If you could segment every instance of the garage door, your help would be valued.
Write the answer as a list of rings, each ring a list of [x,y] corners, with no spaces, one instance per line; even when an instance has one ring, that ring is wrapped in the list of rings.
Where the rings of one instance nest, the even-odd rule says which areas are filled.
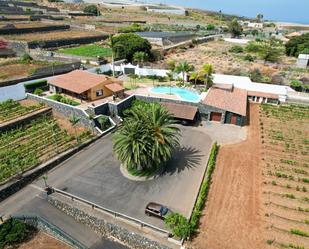
[[[212,112],[210,118],[211,121],[216,121],[221,122],[222,113]]]
[[[229,123],[236,125],[237,125],[237,116],[236,115],[232,115],[231,120],[231,122]]]

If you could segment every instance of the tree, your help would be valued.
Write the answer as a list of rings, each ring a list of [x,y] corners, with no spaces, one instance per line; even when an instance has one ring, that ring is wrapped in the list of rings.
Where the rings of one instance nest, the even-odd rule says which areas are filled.
[[[76,141],[79,142],[79,138],[78,138],[76,126],[80,120],[81,118],[76,116],[74,113],[70,118],[69,120],[73,127],[74,127],[75,133]]]
[[[256,18],[258,23],[259,22],[260,24],[260,21],[261,23],[264,17],[263,14],[260,13],[256,15],[258,16]]]
[[[107,46],[111,49],[112,53],[112,59],[111,57],[112,63],[112,72],[114,78],[115,76],[115,67],[114,63],[116,50],[118,48],[122,48],[124,47],[120,44],[116,44],[113,38],[113,35],[110,35],[109,38],[109,43],[108,41]]]
[[[96,5],[89,5],[85,7],[83,11],[84,11],[84,13],[92,14],[96,16],[99,16],[100,15],[100,11],[98,9]]]
[[[133,61],[138,63],[141,67],[143,67],[144,62],[148,60],[149,57],[147,56],[149,55],[144,52],[140,51],[137,52],[135,52],[133,56]]]
[[[266,62],[266,61],[271,62],[278,62],[283,54],[283,48],[281,44],[277,41],[273,39],[269,39],[271,40],[260,42],[260,47],[259,45],[258,53],[262,59]]]
[[[205,83],[208,89],[209,88],[211,87],[213,83],[213,79],[212,75],[214,71],[212,65],[208,64],[204,64],[206,65],[203,65],[201,72],[202,75],[204,75]]]
[[[195,87],[196,87],[197,83],[198,80],[201,80],[202,76],[201,72],[193,72],[190,74],[190,78],[189,78],[191,82],[193,79]]]
[[[185,74],[190,72],[191,70],[192,72],[193,66],[191,65],[186,61],[183,61],[181,62],[175,67],[175,71],[178,73],[182,73],[182,74],[183,83],[185,83]]]
[[[303,53],[304,49],[308,51],[309,47],[309,33],[305,33],[300,36],[294,37],[289,40],[285,45],[286,55],[291,56],[296,56],[296,58],[299,54]]]
[[[167,73],[167,77],[169,81],[170,85],[169,83],[170,87],[170,95],[171,93],[171,83],[174,78],[174,73],[175,72],[171,71]]]
[[[172,233],[176,236],[183,239],[189,238],[192,232],[192,228],[191,225],[187,219],[182,215],[178,213],[172,213],[165,218],[165,223],[168,228],[172,229]]]
[[[114,48],[115,46],[115,50],[119,59],[125,59],[130,62],[132,62],[134,54],[137,52],[143,52],[146,54],[150,55],[151,53],[151,44],[145,39],[136,34],[130,33],[126,33],[128,34],[123,34],[117,35],[112,37],[113,43]]]
[[[233,38],[238,37],[242,34],[243,30],[242,26],[241,26],[236,18],[234,18],[228,25],[229,31],[231,34]]]
[[[168,59],[170,60],[167,60],[167,66],[168,70],[173,71],[175,71],[176,65],[176,61],[172,59]]]
[[[255,68],[249,72],[249,76],[252,81],[255,82],[261,82],[263,77],[262,73],[261,73],[260,69],[256,68]]]
[[[123,125],[115,134],[113,138],[113,148],[115,153],[124,166],[130,169],[141,171],[149,169],[156,169],[162,166],[172,157],[172,153],[175,147],[179,145],[179,128],[174,126],[175,121],[168,111],[158,103],[148,103],[139,101],[134,103],[132,107],[125,114]]]
[[[108,128],[108,124],[109,118],[106,116],[99,116],[97,120],[100,125],[101,130],[104,130]]]

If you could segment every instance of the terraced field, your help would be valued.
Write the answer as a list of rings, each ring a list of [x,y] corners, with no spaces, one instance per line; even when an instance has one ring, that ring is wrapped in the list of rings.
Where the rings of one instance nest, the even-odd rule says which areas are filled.
[[[268,224],[267,231],[268,239],[266,242],[270,247],[279,248],[309,249],[309,107],[295,106],[280,106],[262,105],[260,112],[260,127],[262,147],[263,187],[263,198],[265,198],[265,217]]]
[[[36,103],[26,106],[16,101],[12,100],[7,100],[7,101],[0,103],[0,124],[17,118],[19,117],[30,113],[41,109],[45,107],[45,105],[41,103]]]
[[[17,174],[19,174],[34,167],[40,163],[44,162],[74,146],[85,141],[91,137],[91,132],[85,131],[77,135],[79,139],[72,134],[61,128],[51,114],[34,120],[27,124],[0,134],[0,184],[4,182],[11,177]]]

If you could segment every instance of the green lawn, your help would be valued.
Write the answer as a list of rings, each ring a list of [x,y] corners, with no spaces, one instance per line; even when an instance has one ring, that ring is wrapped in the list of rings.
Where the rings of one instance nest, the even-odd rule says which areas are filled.
[[[99,56],[106,57],[111,57],[111,49],[109,48],[105,48],[98,45],[85,45],[83,46],[70,48],[62,49],[58,50],[58,52],[67,54],[74,55],[90,57],[95,57]]]

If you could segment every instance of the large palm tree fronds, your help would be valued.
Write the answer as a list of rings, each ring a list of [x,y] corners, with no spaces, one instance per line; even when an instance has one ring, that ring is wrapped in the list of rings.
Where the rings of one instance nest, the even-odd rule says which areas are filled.
[[[114,135],[114,151],[120,161],[128,167],[140,170],[161,166],[172,157],[173,150],[179,143],[179,136],[180,132],[178,128],[174,126],[175,122],[173,118],[164,107],[158,104],[140,104],[132,107],[125,119],[123,127]]]
[[[183,83],[185,82],[185,73],[187,73],[193,70],[193,66],[191,65],[186,61],[183,61],[181,62],[176,66],[175,71],[178,73],[182,73]]]

